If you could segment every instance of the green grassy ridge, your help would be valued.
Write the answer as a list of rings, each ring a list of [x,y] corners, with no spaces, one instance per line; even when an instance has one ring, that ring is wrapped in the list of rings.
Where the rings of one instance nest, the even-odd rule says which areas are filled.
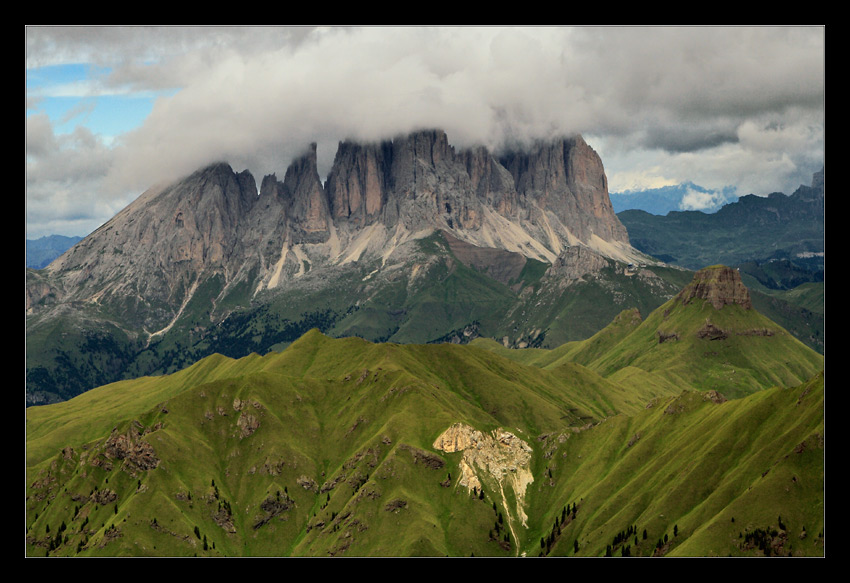
[[[821,354],[825,352],[824,283],[819,283],[803,285],[791,290],[783,291],[770,290],[765,293],[754,290],[751,294],[754,307],[760,312],[774,321],[782,323],[783,327],[808,346]]]
[[[813,312],[823,314],[825,309],[825,287],[824,283],[805,283],[781,295],[791,298],[791,301]]]
[[[36,467],[54,453],[57,441],[74,448],[107,433],[114,427],[141,415],[190,388],[211,382],[218,378],[226,378],[241,374],[252,367],[257,355],[235,360],[219,355],[212,355],[177,373],[162,377],[147,377],[114,383],[93,389],[68,401],[57,403],[49,407],[28,408],[26,412],[27,456],[27,467]]]
[[[478,349],[448,344],[436,345],[402,345],[390,343],[374,344],[358,338],[332,339],[314,330],[279,355],[269,355],[261,360],[265,371],[286,371],[287,375],[346,382],[375,382],[379,379],[392,379],[396,385],[414,385],[447,399],[447,395],[470,403],[493,414],[492,427],[498,424],[517,425],[529,411],[552,411],[542,417],[528,420],[532,425],[554,425],[562,423],[567,411],[577,408],[576,400],[585,398],[572,390],[566,376],[529,369],[523,365]],[[611,414],[611,410],[590,407],[586,410],[580,407],[583,416]],[[605,380],[590,372],[591,382],[604,384]],[[531,403],[521,406],[515,404],[523,401]],[[507,407],[501,403],[513,403]]]
[[[650,372],[661,371],[670,378],[699,389],[713,389],[732,397],[775,385],[787,386],[802,382],[823,368],[823,356],[808,348],[782,328],[752,309],[729,304],[718,311],[706,301],[698,299],[682,306],[677,299],[673,299],[648,316],[643,323],[603,356],[588,365],[605,377],[627,366],[635,366]],[[724,332],[725,338],[699,338],[698,334],[708,323]],[[660,342],[660,335],[675,335],[674,339]],[[771,335],[759,335],[766,330]]]
[[[776,385],[788,386],[802,382],[823,369],[823,356],[804,345],[781,327],[755,310],[729,304],[718,310],[705,300],[694,299],[685,306],[679,298],[673,298],[652,312],[643,321],[636,310],[624,310],[609,325],[587,340],[567,343],[553,350],[538,349],[510,351],[493,342],[479,342],[477,346],[530,365],[551,369],[565,363],[581,364],[610,380],[628,380],[631,390],[638,390],[642,383],[649,381],[658,395],[686,387],[718,391],[731,398]],[[709,324],[723,333],[712,333]]]
[[[735,466],[752,483],[757,445],[765,457],[787,449],[784,426],[818,418],[822,428],[822,382],[804,402],[821,406],[788,412],[792,403],[776,404],[776,389],[715,407],[693,392],[671,401],[659,396],[650,410],[628,401],[637,397],[574,362],[543,370],[518,363],[473,346],[373,344],[357,338],[331,339],[313,330],[281,353],[235,360],[216,355],[174,375],[120,383],[58,405],[28,410],[28,554],[43,554],[62,522],[68,526],[69,539],[52,553],[87,555],[304,555],[496,555],[534,554],[553,514],[569,501],[577,501],[582,555],[604,551],[604,537],[628,516],[647,517],[657,508],[644,487],[628,514],[620,508],[623,495],[643,477],[654,488],[665,488],[663,477],[705,453],[693,448],[719,427],[727,429],[708,446],[719,457],[733,435],[747,443],[747,457],[724,455],[724,468]],[[498,527],[492,485],[481,502],[456,485],[461,455],[434,452],[430,445],[438,434],[457,421],[485,431],[500,426],[511,428],[533,446],[535,481],[529,499],[529,527],[518,541],[504,542]],[[104,440],[112,433],[133,436],[138,427],[151,431],[138,438],[150,444],[161,461],[156,470],[121,469],[120,459],[110,468],[90,465],[93,458],[106,461]],[[293,505],[273,516],[263,509],[279,492]],[[652,473],[634,465],[634,451],[653,459]],[[593,412],[605,422],[581,431],[585,411]],[[787,500],[789,517],[801,515],[813,526],[818,522]],[[704,523],[723,508],[714,503],[699,511]],[[118,497],[96,505],[90,496],[113,490]],[[682,402],[684,409],[671,417],[661,410]],[[301,475],[313,479],[315,491],[300,486]],[[563,536],[552,549],[570,555]],[[623,446],[637,431],[643,435],[633,448]],[[679,496],[697,487],[684,481],[677,491]],[[571,436],[560,443],[554,436],[563,433]],[[544,486],[548,469],[554,485]],[[692,524],[682,517],[680,530]],[[770,421],[781,412],[783,423]]]
[[[684,284],[692,278],[694,274],[678,269],[656,267],[646,268],[647,276],[629,276],[622,273],[622,266],[610,265],[586,280],[578,280],[566,285],[555,276],[543,278],[533,294],[523,294],[507,313],[499,328],[488,336],[496,338],[508,337],[515,341],[518,331],[524,331],[526,335],[537,329],[545,335],[539,346],[553,349],[565,343],[589,338],[617,317],[623,310],[636,308],[642,313],[649,313],[679,291]]]
[[[281,457],[314,477],[324,472],[331,477],[339,473],[343,456],[355,454],[361,433],[368,442],[371,435],[405,433],[418,445],[427,446],[436,434],[458,418],[480,424],[482,415],[473,405],[471,414],[461,412],[471,407],[450,394],[435,395],[429,387],[401,387],[391,408],[387,402],[385,412],[380,411],[382,399],[369,398],[361,393],[390,395],[396,386],[392,379],[381,377],[358,385],[356,379],[321,381],[297,374],[290,378],[263,371],[229,379],[220,379],[181,393],[167,402],[168,413],[157,413],[156,418],[166,419],[166,426],[149,435],[163,459],[161,467],[151,474],[168,476],[167,483],[156,487],[197,493],[204,490],[207,477],[212,473],[223,498],[230,500],[252,500],[259,505],[261,496],[247,484],[245,464],[235,464],[226,471],[221,470],[222,460],[251,455],[226,444],[233,431],[204,433],[193,421],[181,422],[184,417],[198,417],[197,402],[202,399],[212,401],[204,406],[210,412],[220,409],[232,415],[231,403],[240,396],[251,395],[250,402],[259,404],[257,411],[278,413],[264,415],[261,424],[266,435],[288,434],[287,444]],[[424,419],[426,427],[412,435],[408,428],[417,426],[416,419],[421,411],[447,410],[443,414],[430,415]],[[163,512],[158,518],[161,525],[175,510],[165,503],[154,506]],[[196,516],[189,521],[182,514],[168,519],[168,524],[185,525],[200,519]],[[308,408],[300,407],[299,415],[280,416],[296,403],[310,403]],[[317,356],[308,347],[293,345],[294,349],[308,348],[294,360],[306,355],[308,364]],[[218,549],[231,554],[243,553],[218,539]],[[144,507],[127,501],[126,512],[134,516]],[[237,530],[250,532],[251,525],[237,520]],[[177,466],[172,460],[188,458],[196,463]],[[310,545],[321,544],[302,542],[303,554],[311,554]],[[262,552],[265,547],[254,549],[250,541],[246,541],[249,553]],[[446,548],[444,543],[429,543],[426,548]],[[212,426],[219,418],[212,412],[211,419],[204,417]],[[300,507],[316,507],[316,501],[308,504],[302,500]],[[410,406],[398,406],[398,399],[410,401]],[[289,475],[287,487],[291,493],[295,487]],[[315,336],[300,344],[315,344]],[[135,549],[122,547],[122,552],[134,553]],[[356,428],[357,441],[351,437],[352,428]],[[418,492],[416,498],[423,499],[428,497]],[[135,524],[142,528],[150,520]],[[423,512],[427,517],[435,513],[429,510]],[[49,521],[49,512],[41,520]],[[258,429],[256,437],[265,434]],[[339,447],[349,443],[351,448]]]
[[[804,524],[810,533],[823,532],[823,446],[823,380],[820,376],[809,383],[792,389],[771,389],[740,399],[715,405],[694,391],[672,399],[659,400],[655,407],[632,417],[611,418],[591,431],[573,435],[552,453],[554,486],[537,489],[542,500],[532,502],[532,507],[545,510],[540,522],[552,525],[552,509],[559,510],[558,501],[579,501],[576,519],[562,530],[561,538],[550,552],[554,555],[602,556],[617,534],[631,525],[637,525],[638,545],[634,545],[634,535],[622,544],[632,545],[632,555],[653,556],[656,542],[666,534],[672,542],[663,554],[687,556],[760,555],[757,551],[740,549],[738,533],[776,525],[778,514],[799,533]],[[801,555],[819,555],[824,552],[814,536],[784,549]],[[579,552],[575,553],[574,541],[579,540]],[[648,539],[643,541],[642,530],[647,529]]]

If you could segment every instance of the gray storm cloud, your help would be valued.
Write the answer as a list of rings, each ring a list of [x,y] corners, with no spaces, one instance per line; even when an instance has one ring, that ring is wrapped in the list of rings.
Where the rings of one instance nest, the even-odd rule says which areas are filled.
[[[811,169],[799,168],[813,157],[823,159],[824,35],[823,28],[561,28],[433,28],[411,27],[319,28],[200,28],[38,29],[27,35],[27,63],[34,64],[96,57],[113,71],[104,83],[134,91],[175,89],[174,95],[159,98],[143,127],[121,136],[102,155],[107,169],[98,190],[100,196],[126,197],[162,180],[178,177],[212,161],[227,160],[238,170],[249,168],[256,176],[285,170],[290,160],[312,142],[318,142],[321,170],[327,171],[340,139],[378,140],[423,127],[442,127],[457,147],[480,143],[496,149],[502,144],[577,132],[597,137],[613,187],[619,162],[636,158],[625,151],[654,151],[671,175],[691,168],[714,169],[714,181],[745,178],[743,169],[723,168],[733,150],[754,169],[782,169],[784,180],[796,180]],[[28,182],[35,185],[47,166],[36,162],[28,170]]]

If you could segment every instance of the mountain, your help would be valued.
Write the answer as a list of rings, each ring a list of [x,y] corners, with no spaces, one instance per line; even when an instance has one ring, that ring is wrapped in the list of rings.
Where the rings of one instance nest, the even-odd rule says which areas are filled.
[[[70,237],[58,235],[51,235],[32,240],[26,239],[26,266],[35,269],[42,269],[82,239],[82,237]]]
[[[423,131],[379,144],[341,143],[325,186],[317,171],[315,146],[289,166],[282,183],[273,174],[264,178],[259,189],[248,171],[237,174],[226,164],[212,165],[171,186],[151,189],[48,268],[48,273],[60,282],[63,300],[122,305],[130,299],[139,322],[153,334],[169,325],[204,283],[219,277],[222,297],[242,285],[253,295],[284,286],[314,267],[380,259],[384,267],[399,247],[441,229],[475,246],[503,249],[552,263],[567,246],[582,245],[620,261],[638,258],[608,200],[607,185],[600,159],[579,136],[538,145],[528,151],[505,154],[499,162],[483,148],[456,153],[442,131]],[[34,308],[41,298],[34,298],[28,309]]]
[[[100,384],[143,375],[173,372],[217,351],[232,357],[280,349],[314,327],[333,335],[402,342],[467,341],[477,336],[499,338],[506,346],[555,345],[591,335],[628,305],[651,310],[674,294],[685,275],[655,263],[630,246],[627,233],[611,208],[602,161],[580,136],[535,143],[523,149],[495,154],[481,147],[456,151],[442,130],[425,130],[379,143],[341,142],[325,183],[319,177],[315,144],[289,166],[282,181],[270,174],[257,183],[248,171],[237,173],[226,163],[213,164],[173,184],[154,187],[42,271],[27,271],[27,396],[30,404],[66,399]],[[593,288],[579,295],[577,287]]]
[[[722,206],[738,201],[733,188],[726,188],[721,191],[710,190],[690,182],[680,184],[644,190],[632,190],[610,193],[611,202],[616,213],[628,210],[642,210],[651,214],[664,216],[673,211],[699,211],[707,213],[717,212]]]
[[[626,310],[607,327],[586,341],[568,343],[549,351],[541,351],[544,356],[532,354],[530,362],[549,369],[563,362],[579,363],[607,378],[617,377],[624,384],[651,382],[655,386],[668,385],[672,391],[678,386],[687,386],[706,391],[717,391],[728,397],[740,397],[775,385],[790,386],[807,380],[822,365],[823,357],[810,349],[803,349],[799,340],[755,309],[750,294],[737,270],[718,265],[695,272],[693,280],[674,297],[654,311],[643,322],[637,310]],[[523,358],[515,351],[500,351],[501,355],[511,358]],[[635,379],[619,378],[622,373],[640,371]]]
[[[628,230],[632,244],[640,250],[668,263],[694,269],[717,263],[735,265],[749,261],[762,262],[773,259],[784,259],[810,266],[809,270],[823,269],[825,206],[823,170],[814,175],[811,186],[802,185],[790,196],[780,193],[773,193],[766,197],[747,195],[711,214],[695,211],[671,212],[665,216],[657,216],[638,210],[623,211],[617,215]]]
[[[718,266],[698,272],[677,296],[642,320],[635,310],[625,311],[594,337],[553,349],[509,350],[492,340],[478,339],[470,345],[372,343],[359,338],[331,338],[312,329],[281,352],[232,359],[214,354],[175,374],[129,380],[98,388],[65,402],[27,409],[26,542],[28,556],[773,556],[824,556],[824,438],[823,359],[755,311],[736,271]]]
[[[618,216],[627,227],[633,246],[667,263],[694,269],[717,263],[735,266],[752,291],[753,301],[760,311],[780,322],[797,337],[820,352],[824,351],[824,311],[823,302],[825,234],[824,172],[813,175],[811,186],[802,185],[790,196],[775,192],[767,197],[748,195],[710,215],[700,212],[671,212],[663,217],[636,210],[621,211]]]

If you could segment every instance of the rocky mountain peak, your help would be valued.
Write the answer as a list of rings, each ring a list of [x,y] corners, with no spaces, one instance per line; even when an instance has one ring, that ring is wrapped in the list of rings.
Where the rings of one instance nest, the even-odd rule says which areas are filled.
[[[580,135],[548,141],[537,141],[529,147],[502,155],[500,161],[513,177],[519,197],[535,201],[540,208],[553,214],[581,241],[586,242],[594,236],[604,240],[628,243],[628,236],[625,229],[616,217],[608,193],[607,181],[601,159]]]
[[[719,310],[728,305],[738,305],[745,309],[752,309],[752,304],[748,290],[741,280],[740,274],[737,270],[726,266],[719,265],[705,268],[696,272],[692,281],[675,298],[684,305],[690,304],[694,299],[703,299],[712,305],[714,309]]]
[[[605,173],[598,155],[578,136],[538,143],[527,150],[500,157],[480,146],[457,151],[442,129],[426,129],[377,143],[341,142],[325,184],[319,176],[315,142],[289,164],[282,182],[273,174],[263,177],[258,194],[256,182],[247,170],[238,174],[226,163],[211,164],[176,183],[148,191],[52,265],[50,271],[63,274],[68,297],[90,301],[126,295],[141,305],[158,306],[142,318],[154,331],[172,321],[204,280],[220,274],[225,289],[242,281],[253,293],[283,286],[314,268],[341,265],[365,259],[380,258],[383,267],[395,249],[407,242],[441,230],[467,245],[507,252],[507,275],[523,262],[511,254],[555,264],[560,254],[570,251],[556,267],[579,264],[585,272],[599,267],[605,260],[581,252],[583,247],[607,257],[631,262],[636,254],[609,201]],[[469,253],[479,262],[502,255]],[[44,294],[35,294],[34,306]]]
[[[296,243],[324,243],[329,239],[332,220],[327,197],[318,172],[317,159],[317,145],[313,142],[305,153],[296,159],[289,165],[282,183],[277,183],[273,180],[264,179],[261,193],[276,194],[281,200],[292,240]]]
[[[819,190],[823,192],[825,188],[824,169],[823,167],[820,171],[816,172],[813,176],[811,187],[814,189]]]
[[[334,221],[351,221],[362,227],[372,222],[381,214],[387,202],[390,181],[388,169],[392,159],[392,151],[389,143],[358,144],[350,141],[340,142],[331,171],[325,184],[332,217]]]

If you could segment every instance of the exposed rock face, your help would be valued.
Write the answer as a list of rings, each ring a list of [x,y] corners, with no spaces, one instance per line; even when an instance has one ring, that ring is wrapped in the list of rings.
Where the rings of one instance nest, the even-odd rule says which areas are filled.
[[[114,431],[106,441],[104,445],[104,452],[109,458],[124,461],[123,468],[133,475],[135,469],[147,471],[154,469],[158,466],[160,461],[153,448],[148,442],[141,439],[141,435],[132,427],[124,434]]]
[[[503,166],[482,146],[464,151],[460,155],[471,181],[471,186],[477,198],[500,215],[509,218],[518,218],[519,208],[519,195],[516,189],[513,177],[507,169]]]
[[[273,175],[264,177],[258,192],[255,180],[247,171],[237,174],[226,164],[214,164],[173,185],[151,189],[48,267],[48,281],[33,277],[27,289],[27,310],[74,300],[109,305],[115,312],[133,315],[132,327],[144,328],[151,337],[167,331],[205,282],[216,279],[213,303],[241,284],[256,293],[285,285],[315,267],[332,267],[368,258],[379,258],[385,266],[396,248],[411,240],[443,229],[464,244],[514,254],[497,280],[508,282],[525,256],[569,267],[565,273],[572,277],[602,264],[579,249],[588,248],[604,256],[627,260],[635,253],[609,201],[604,170],[597,154],[579,136],[535,144],[530,150],[497,157],[481,146],[457,153],[442,130],[424,130],[375,144],[341,143],[325,185],[318,175],[315,143],[290,165],[282,182]]]
[[[391,165],[392,153],[387,144],[360,145],[349,142],[344,142],[339,145],[334,164],[326,182],[326,188],[333,221],[348,221],[361,227],[374,221],[379,217],[387,202],[389,176],[387,170]]]
[[[385,224],[403,223],[409,230],[414,231],[435,226],[448,229],[476,229],[480,227],[480,204],[472,195],[472,186],[464,164],[456,155],[453,147],[449,145],[446,134],[438,130],[428,130],[397,138],[392,143],[391,181],[393,194],[390,206],[384,216]]]
[[[362,228],[379,222],[389,231],[401,225],[410,232],[436,228],[454,232],[458,238],[480,246],[517,250],[527,255],[552,260],[566,245],[581,244],[598,247],[602,241],[628,246],[627,232],[617,218],[610,203],[603,166],[597,154],[579,137],[536,144],[531,152],[516,152],[498,159],[482,146],[457,153],[441,130],[424,130],[377,144],[341,142],[324,188],[330,220],[341,229]],[[311,206],[311,228],[323,233],[327,223],[319,199],[313,156],[309,166],[299,161],[293,176],[307,175],[292,191],[317,202]],[[520,244],[534,240],[541,249],[529,251]]]
[[[535,200],[541,210],[550,212],[581,241],[589,241],[594,235],[607,241],[628,242],[628,235],[619,220],[610,220],[614,213],[608,194],[607,181],[600,158],[579,135],[571,138],[549,142],[538,142],[530,150],[506,155],[502,158],[502,162],[512,175],[521,198]]]
[[[481,491],[482,481],[490,484],[495,483],[502,498],[502,503],[507,513],[509,525],[513,531],[513,518],[525,527],[527,518],[524,510],[526,489],[534,480],[530,467],[531,458],[533,451],[529,445],[515,435],[502,429],[495,430],[488,435],[464,424],[458,423],[451,426],[436,439],[433,445],[435,449],[449,453],[463,451],[463,457],[461,461],[461,475],[457,483],[471,490],[475,489]],[[516,504],[512,514],[508,506],[508,499],[505,493],[505,487],[510,487],[514,493]],[[514,531],[514,540],[518,540]]]
[[[322,243],[327,241],[330,235],[331,218],[329,205],[317,169],[316,144],[314,143],[307,154],[295,160],[287,170],[282,187],[289,223],[294,232],[293,238],[296,243]]]
[[[738,271],[725,266],[712,266],[701,270],[696,273],[691,283],[686,286],[675,298],[685,306],[695,299],[701,299],[707,301],[718,311],[727,305],[738,305],[745,309],[751,309],[752,305],[749,292],[742,282]]]
[[[601,255],[585,247],[579,246],[570,246],[563,251],[547,271],[546,275],[552,277],[556,277],[564,281],[577,280],[591,274],[597,273],[608,266],[608,261]]]
[[[728,333],[710,322],[707,319],[705,323],[697,332],[697,337],[701,339],[716,340],[724,340],[728,337]]]
[[[197,283],[201,273],[224,273],[231,277],[238,271],[253,242],[234,236],[241,229],[241,218],[249,214],[258,197],[254,180],[248,172],[237,174],[226,164],[216,164],[195,173],[183,181],[168,187],[150,189],[112,219],[52,263],[47,269],[49,273],[61,276],[65,288],[75,300],[103,303],[112,300],[139,318],[144,326],[158,326],[167,321],[179,310]]]

